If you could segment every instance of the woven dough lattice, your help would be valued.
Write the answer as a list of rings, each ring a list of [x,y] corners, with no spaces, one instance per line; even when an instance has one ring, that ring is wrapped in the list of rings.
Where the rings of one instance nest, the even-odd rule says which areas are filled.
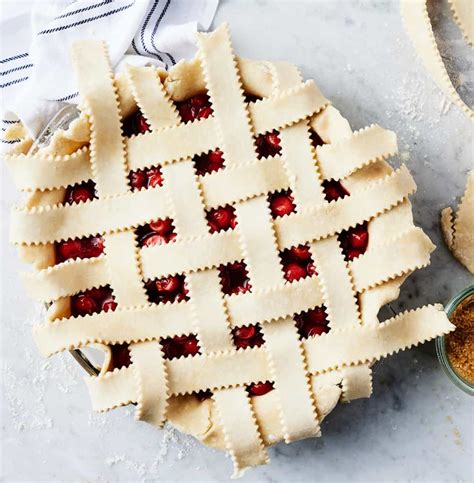
[[[33,330],[38,347],[46,355],[95,343],[107,353],[100,376],[86,379],[95,410],[103,411],[137,402],[136,417],[160,427],[166,420],[212,446],[227,449],[233,458],[236,476],[246,467],[267,462],[266,447],[282,440],[287,442],[320,435],[320,422],[339,400],[347,401],[372,394],[371,364],[382,357],[447,332],[452,327],[439,306],[429,306],[399,315],[380,324],[377,315],[381,306],[398,296],[398,287],[411,272],[428,264],[433,245],[421,229],[414,227],[408,197],[417,188],[405,165],[394,171],[384,160],[397,152],[395,134],[374,125],[353,134],[348,124],[311,81],[303,82],[296,68],[286,63],[254,62],[234,57],[226,25],[210,34],[199,34],[197,59],[179,64],[168,73],[149,68],[129,67],[125,74],[112,75],[103,44],[93,41],[77,43],[72,51],[81,97],[81,115],[68,130],[56,133],[49,146],[28,155],[31,140],[26,139],[7,158],[18,188],[32,192],[26,206],[12,210],[11,238],[37,270],[23,276],[29,293],[38,300],[51,303],[47,321]],[[71,296],[106,285],[112,288],[116,309],[78,316],[71,313]],[[55,262],[54,243],[100,235],[106,249],[100,256]],[[183,276],[187,293],[179,302],[152,303],[146,288],[150,281]],[[317,271],[288,281],[282,268],[281,253],[305,245]],[[171,219],[176,238],[170,243],[140,246],[136,237],[139,227],[158,219]],[[183,123],[175,104],[205,91],[209,97],[213,115]],[[364,223],[368,228],[369,243],[366,252],[350,260],[341,245],[341,233]],[[250,289],[238,294],[224,293],[221,268],[235,262],[244,263]],[[192,334],[199,347],[192,356],[168,357],[162,347],[165,339]],[[323,306],[327,319],[326,333],[302,335],[298,322],[300,315]],[[129,184],[129,173],[160,166],[163,185],[134,191]],[[235,229],[211,231],[207,222],[208,210],[231,205],[236,221]],[[93,179],[97,197],[81,203],[63,203],[66,187]],[[225,167],[202,175],[196,169],[196,156],[220,148]],[[272,216],[268,194],[290,190],[295,209],[284,216]],[[122,120],[139,108],[150,130],[127,138],[122,131]],[[256,137],[277,131],[281,150],[273,156],[258,156]],[[233,335],[241,327],[257,327],[263,343],[237,348]],[[122,367],[111,367],[111,346],[127,343],[132,362]],[[325,192],[326,182],[342,182],[348,194],[328,202]],[[271,390],[260,397],[248,390],[254,383],[272,382]],[[313,147],[314,132],[324,144]]]

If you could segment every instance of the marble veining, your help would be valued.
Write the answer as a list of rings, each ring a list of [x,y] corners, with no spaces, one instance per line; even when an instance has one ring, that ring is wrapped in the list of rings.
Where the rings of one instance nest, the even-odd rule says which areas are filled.
[[[284,59],[301,66],[304,77],[315,79],[325,93],[357,129],[374,122],[398,132],[401,160],[409,166],[419,186],[412,199],[415,218],[437,246],[430,267],[414,274],[402,288],[401,297],[393,306],[398,310],[435,302],[445,302],[455,293],[472,282],[472,278],[449,254],[442,241],[438,223],[439,209],[454,204],[464,188],[466,174],[472,164],[472,128],[466,116],[441,93],[420,64],[402,28],[397,1],[267,1],[222,1],[214,25],[226,20],[230,23],[236,50],[243,56],[259,59]],[[228,458],[169,428],[160,432],[145,424],[135,422],[129,407],[105,414],[92,414],[81,371],[67,353],[44,362],[36,351],[30,335],[30,324],[39,317],[24,293],[15,271],[20,267],[14,249],[7,244],[8,207],[17,198],[9,176],[2,165],[2,280],[2,443],[3,463],[0,475],[4,481],[219,481],[228,479],[232,465]],[[380,362],[374,367],[374,393],[371,399],[338,406],[322,425],[323,438],[276,446],[270,450],[271,464],[248,472],[241,481],[372,481],[387,480],[473,481],[473,421],[472,400],[451,384],[439,367],[431,343]],[[474,97],[471,54],[456,26],[448,19],[446,0],[433,13],[437,36],[452,76],[462,96],[471,104]]]

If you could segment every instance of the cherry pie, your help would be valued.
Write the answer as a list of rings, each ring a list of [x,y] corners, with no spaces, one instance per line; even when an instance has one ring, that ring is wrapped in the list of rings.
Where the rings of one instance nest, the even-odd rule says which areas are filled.
[[[28,155],[31,140],[26,139],[6,157],[18,188],[31,193],[25,206],[12,209],[11,238],[36,271],[24,275],[26,287],[35,299],[50,303],[47,320],[34,329],[35,340],[44,355],[94,344],[106,353],[100,374],[87,380],[94,409],[102,411],[136,402],[136,417],[160,427],[167,421],[210,446],[227,450],[233,458],[236,476],[249,466],[267,463],[267,446],[320,435],[320,421],[340,402],[371,395],[371,366],[376,360],[449,331],[453,328],[439,305],[403,313],[380,324],[377,317],[380,307],[398,296],[400,285],[411,272],[428,264],[433,245],[420,228],[414,227],[409,196],[417,188],[405,165],[394,171],[384,160],[397,152],[395,134],[374,124],[356,133],[311,81],[303,82],[296,68],[284,62],[257,62],[234,57],[226,25],[211,33],[198,35],[198,55],[194,60],[181,62],[168,72],[148,67],[129,67],[126,74],[112,75],[104,45],[93,40],[74,44],[73,61],[82,98],[80,117],[66,130],[57,130],[48,146]]]

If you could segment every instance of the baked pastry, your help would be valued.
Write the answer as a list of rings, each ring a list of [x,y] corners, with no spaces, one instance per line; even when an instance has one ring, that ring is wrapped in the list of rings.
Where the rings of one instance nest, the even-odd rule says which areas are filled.
[[[213,447],[227,449],[234,461],[236,477],[247,467],[267,462],[267,445],[320,435],[320,421],[340,402],[371,395],[371,365],[379,358],[453,330],[441,306],[429,306],[401,314],[380,324],[377,315],[381,306],[398,297],[400,283],[413,271],[428,264],[433,245],[421,229],[414,226],[409,198],[416,186],[405,165],[394,171],[384,160],[396,152],[396,135],[375,125],[354,133],[348,123],[311,81],[303,82],[296,68],[286,63],[255,62],[234,57],[226,25],[209,34],[199,34],[197,58],[179,63],[169,71],[130,67],[125,74],[112,76],[104,45],[95,41],[80,42],[73,46],[73,61],[81,95],[80,116],[67,131],[56,131],[49,145],[30,155],[28,139],[6,158],[19,189],[32,192],[25,206],[12,210],[11,237],[36,270],[23,276],[32,297],[51,304],[46,321],[33,329],[36,342],[44,355],[94,344],[106,354],[99,376],[86,379],[94,409],[101,411],[136,402],[136,417],[159,427],[166,421]]]

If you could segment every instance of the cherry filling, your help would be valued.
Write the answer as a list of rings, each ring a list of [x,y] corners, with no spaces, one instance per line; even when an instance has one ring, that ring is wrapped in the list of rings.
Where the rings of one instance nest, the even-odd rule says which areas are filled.
[[[126,118],[123,123],[122,129],[125,136],[130,137],[134,135],[142,134],[146,132],[150,131],[150,127],[140,110],[131,115]]]
[[[193,356],[199,353],[200,348],[199,345],[198,340],[195,334],[178,336],[166,338],[161,340],[161,344],[163,349],[164,357],[167,359],[172,359],[182,357]]]
[[[207,218],[211,233],[217,232],[223,230],[234,229],[237,224],[237,222],[234,208],[229,205],[210,210],[207,214]]]
[[[76,239],[71,239],[55,243],[55,249],[56,263],[60,263],[68,260],[79,259],[83,259],[97,257],[103,253],[104,249],[104,245],[102,237],[98,236],[93,236],[89,237]]]
[[[110,346],[111,351],[112,353],[111,366],[109,370],[112,371],[115,369],[119,369],[123,367],[128,367],[131,363],[130,353],[129,351],[128,344],[124,343],[125,344],[115,344]]]
[[[295,315],[296,326],[301,337],[306,338],[329,332],[327,315],[324,307],[318,307]]]
[[[268,381],[264,382],[260,382],[252,384],[247,388],[250,395],[255,396],[261,396],[269,392],[274,389],[274,386],[272,382]]]
[[[171,219],[167,218],[165,219],[159,219],[137,228],[136,232],[138,243],[140,247],[168,243],[172,241],[176,238],[176,234]]]
[[[346,259],[350,261],[365,253],[368,245],[369,235],[367,228],[367,222],[364,223],[351,228],[340,233],[338,239],[345,255]]]
[[[229,295],[232,294],[240,294],[248,292],[251,288],[245,263],[241,262],[233,262],[235,263],[230,263],[224,266],[219,267],[222,288],[224,293]]]
[[[323,188],[325,195],[326,200],[331,201],[339,199],[349,195],[349,193],[343,186],[339,181],[333,180],[325,180],[323,183]]]
[[[150,168],[146,168],[142,170],[132,171],[129,175],[129,182],[132,190],[140,190],[144,188],[157,187],[163,185],[163,177],[161,171],[158,167],[154,167]]]
[[[264,342],[263,335],[261,331],[260,326],[256,325],[249,325],[237,327],[232,330],[233,339],[234,343],[238,349],[244,349],[248,347],[260,347]]]
[[[96,198],[95,186],[94,182],[90,180],[82,183],[67,187],[64,199],[64,204],[69,204],[85,202]]]
[[[269,195],[269,201],[271,213],[274,218],[287,215],[295,211],[294,199],[291,193],[291,190],[286,190],[284,191],[276,192]]]
[[[159,279],[150,280],[145,283],[145,286],[148,296],[150,302],[155,303],[180,302],[178,301],[188,300],[187,294],[188,290],[186,289],[184,275],[174,275]]]
[[[55,253],[56,263],[60,263],[70,259],[81,259],[97,257],[102,254],[104,250],[103,239],[99,236],[92,236],[88,237],[67,240],[59,242],[55,242]],[[96,198],[95,185],[92,180],[75,185],[69,186],[66,190],[64,201],[65,204],[74,204],[88,201]]]
[[[272,132],[259,135],[256,139],[256,146],[259,159],[260,158],[265,157],[265,158],[274,156],[281,152],[280,139],[276,130]]]
[[[177,103],[178,110],[181,117],[184,122],[191,122],[197,119],[202,119],[210,117],[213,113],[213,111],[209,97],[207,94],[199,94],[188,99],[182,102]]]
[[[113,311],[117,308],[117,304],[114,298],[112,289],[108,286],[105,286],[84,291],[70,297],[71,309],[71,313],[74,317],[79,316],[90,315],[95,313]]]
[[[310,254],[309,247],[305,245],[301,245],[283,250],[280,254],[281,262],[282,260],[283,269],[286,280],[292,282],[308,276],[318,275],[317,274],[316,268]]]
[[[224,168],[224,160],[222,151],[218,149],[199,155],[197,155],[192,159],[195,165],[196,173],[201,176],[218,170]]]

